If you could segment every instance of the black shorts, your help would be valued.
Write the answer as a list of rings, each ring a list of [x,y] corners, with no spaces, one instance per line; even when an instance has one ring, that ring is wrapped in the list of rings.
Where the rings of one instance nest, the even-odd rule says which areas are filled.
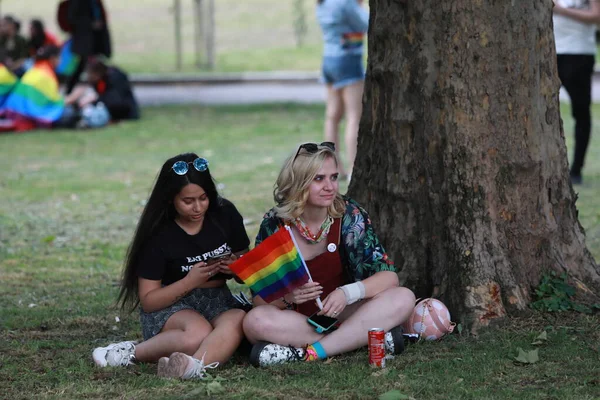
[[[147,313],[140,308],[140,319],[142,330],[144,340],[148,340],[158,334],[172,315],[181,310],[192,310],[197,312],[205,318],[209,322],[224,312],[233,309],[243,309],[242,305],[233,297],[227,285],[217,288],[211,288],[195,289],[182,299],[170,306],[164,309],[155,312]]]

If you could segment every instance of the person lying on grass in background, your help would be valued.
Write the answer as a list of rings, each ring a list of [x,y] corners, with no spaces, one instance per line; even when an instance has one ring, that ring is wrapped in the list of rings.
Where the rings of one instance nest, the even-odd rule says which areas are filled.
[[[66,99],[60,94],[58,80],[54,70],[59,61],[60,48],[53,46],[47,46],[41,48],[37,51],[33,67],[27,71],[12,89],[0,111],[9,120],[13,122],[12,130],[23,131],[38,128],[63,128],[74,127],[79,117],[75,109],[66,105]]]
[[[351,351],[367,345],[369,328],[383,328],[386,332],[386,351],[397,355],[405,349],[401,325],[412,313],[416,298],[410,289],[400,287],[396,268],[385,252],[376,235],[366,212],[352,199],[340,195],[338,183],[339,170],[333,142],[319,144],[309,143],[301,145],[293,156],[286,161],[276,182],[274,193],[276,206],[265,215],[256,239],[256,246],[285,225],[290,226],[299,251],[303,255],[313,280],[295,289],[277,301],[267,305],[260,297],[255,296],[255,308],[248,312],[244,320],[244,333],[253,345],[250,362],[258,367],[293,361],[310,361]],[[307,317],[318,311],[322,315],[338,319],[341,323],[338,329],[330,333],[319,333],[307,321]],[[323,307],[320,311],[314,301],[323,298]]]
[[[219,195],[208,167],[208,161],[191,152],[168,159],[163,165],[139,222],[127,255],[118,300],[123,308],[140,305],[140,319],[144,341],[138,344],[127,341],[93,349],[93,361],[100,367],[129,365],[136,361],[145,362],[158,362],[158,375],[163,377],[204,378],[207,368],[213,368],[229,359],[243,339],[242,321],[245,314],[240,303],[235,300],[226,284],[226,279],[233,276],[228,266],[240,255],[248,251],[249,243],[242,217],[233,204]]]

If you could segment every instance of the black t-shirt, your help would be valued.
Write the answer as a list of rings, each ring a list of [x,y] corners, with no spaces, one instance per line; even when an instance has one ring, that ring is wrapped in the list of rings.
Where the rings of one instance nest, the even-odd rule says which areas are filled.
[[[139,259],[137,270],[139,277],[151,280],[161,280],[163,285],[168,285],[185,277],[193,265],[201,261],[206,261],[228,251],[233,253],[245,250],[249,247],[250,242],[243,224],[243,218],[232,203],[225,199],[221,199],[222,204],[218,209],[209,211],[206,215],[201,231],[195,235],[189,235],[173,220],[168,222],[148,241]]]

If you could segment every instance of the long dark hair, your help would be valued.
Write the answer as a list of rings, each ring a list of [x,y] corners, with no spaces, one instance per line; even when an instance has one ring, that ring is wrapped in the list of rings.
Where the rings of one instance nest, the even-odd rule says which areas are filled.
[[[178,161],[192,162],[199,156],[193,153],[186,153],[174,157],[166,161],[159,172],[149,198],[140,218],[132,241],[128,249],[123,270],[120,290],[117,303],[121,303],[121,308],[125,309],[128,304],[132,304],[132,311],[139,304],[137,268],[141,253],[148,240],[157,233],[158,229],[169,221],[174,220],[177,214],[173,202],[176,195],[188,184],[196,184],[204,190],[209,200],[207,215],[211,214],[221,206],[220,198],[214,181],[208,169],[202,172],[197,171],[192,164],[188,164],[189,171],[184,175],[177,175],[172,169],[173,164]]]
[[[35,52],[44,45],[46,38],[45,29],[42,21],[38,19],[34,19],[29,23],[32,29],[32,33],[29,41],[29,45]]]

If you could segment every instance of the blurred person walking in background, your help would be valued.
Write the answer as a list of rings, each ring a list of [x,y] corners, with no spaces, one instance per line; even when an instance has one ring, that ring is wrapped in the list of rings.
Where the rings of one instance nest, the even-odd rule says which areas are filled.
[[[572,115],[575,121],[575,149],[570,171],[571,180],[573,184],[582,184],[582,170],[591,132],[591,92],[596,50],[596,42],[595,38],[596,24],[600,22],[600,0],[554,0],[554,14],[553,19],[557,58],[557,64],[559,77],[571,100]]]
[[[62,28],[70,32],[72,40],[72,52],[79,57],[79,62],[77,67],[73,74],[68,81],[66,90],[67,94],[71,92],[80,79],[81,75],[85,70],[88,59],[90,57],[102,55],[109,59],[112,54],[111,41],[107,21],[107,15],[105,9],[101,0],[68,0],[59,7],[59,23]],[[66,16],[61,11],[61,6],[66,12]]]
[[[324,44],[322,68],[322,79],[327,87],[326,115],[325,120],[325,140],[337,144],[341,119],[346,116],[345,145],[347,156],[347,170],[340,162],[340,171],[341,177],[350,179],[356,153],[358,129],[362,111],[362,97],[364,84],[365,72],[363,65],[363,38],[368,29],[369,12],[362,7],[362,0],[317,0],[317,18],[322,30]]]

